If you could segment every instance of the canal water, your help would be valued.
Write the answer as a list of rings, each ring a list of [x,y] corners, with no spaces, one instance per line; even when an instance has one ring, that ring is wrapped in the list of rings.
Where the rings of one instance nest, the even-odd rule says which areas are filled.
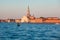
[[[60,24],[40,24],[26,23],[20,23],[20,26],[17,26],[17,24],[12,22],[13,23],[7,23],[1,22],[0,25],[0,40],[60,40]]]

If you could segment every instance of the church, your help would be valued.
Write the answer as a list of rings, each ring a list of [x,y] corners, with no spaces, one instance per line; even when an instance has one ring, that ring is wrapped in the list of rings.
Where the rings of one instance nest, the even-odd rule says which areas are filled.
[[[33,16],[31,16],[29,7],[28,5],[26,16],[24,16],[21,18],[21,22],[31,22],[29,21],[35,19],[35,17]]]

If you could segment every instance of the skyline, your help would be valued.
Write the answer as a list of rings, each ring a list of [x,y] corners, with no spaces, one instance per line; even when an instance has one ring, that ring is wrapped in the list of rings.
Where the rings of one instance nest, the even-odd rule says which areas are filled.
[[[26,15],[26,13],[28,5],[29,5],[30,9],[30,14],[33,15],[33,13],[35,17],[42,17],[40,16],[45,17],[59,17],[60,19],[60,10],[59,12],[60,8],[60,2],[59,4],[60,0],[0,0],[0,18],[22,18],[22,16]]]

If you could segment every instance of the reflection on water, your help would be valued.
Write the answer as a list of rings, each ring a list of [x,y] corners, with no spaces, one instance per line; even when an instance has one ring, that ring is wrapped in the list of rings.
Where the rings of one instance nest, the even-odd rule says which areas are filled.
[[[0,40],[60,40],[60,23],[59,25],[53,24],[38,24],[24,23],[20,23],[20,27],[19,25],[18,27],[16,23],[0,23]]]

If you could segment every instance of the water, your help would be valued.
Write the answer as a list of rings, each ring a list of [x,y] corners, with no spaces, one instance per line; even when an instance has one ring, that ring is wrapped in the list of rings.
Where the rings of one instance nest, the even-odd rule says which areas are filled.
[[[6,23],[2,22],[1,24],[0,22],[0,40],[60,40],[60,24],[38,24],[24,23],[20,23],[20,27],[19,25],[18,27],[16,23]]]

